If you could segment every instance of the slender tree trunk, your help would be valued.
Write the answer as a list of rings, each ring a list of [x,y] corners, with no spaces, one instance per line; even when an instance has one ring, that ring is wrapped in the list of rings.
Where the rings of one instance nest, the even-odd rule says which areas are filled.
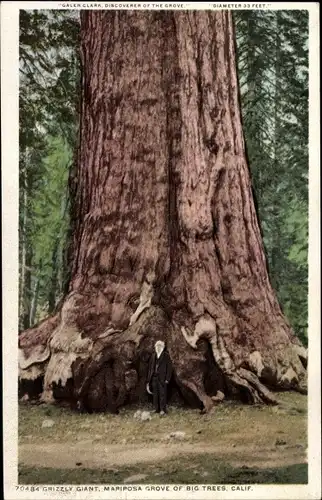
[[[52,266],[51,283],[48,296],[48,313],[51,314],[55,310],[58,298],[62,292],[64,279],[65,279],[64,272],[66,272],[63,263],[63,255],[64,251],[63,246],[65,241],[64,228],[63,222],[60,226],[59,232],[56,237],[53,249],[52,256]],[[67,200],[66,195],[63,195],[61,201],[61,206],[60,213],[62,222],[66,216],[67,204]]]
[[[27,154],[25,153],[22,158],[23,165],[22,166],[23,171],[22,180],[20,184],[20,193],[22,194],[20,200],[21,207],[20,209],[22,214],[20,227],[19,229],[20,261],[19,291],[19,331],[24,330],[24,299],[25,281],[26,259],[26,238],[27,216],[27,183],[26,158]]]
[[[28,192],[29,188],[28,175],[28,151],[26,150],[23,156],[23,172],[21,190],[22,188],[22,223],[20,227],[20,269],[19,292],[19,331],[29,328],[30,324],[29,321],[31,293],[31,277],[32,255],[32,249],[28,240],[28,225],[29,221],[28,212]]]
[[[30,320],[31,298],[32,294],[31,287],[32,262],[32,256],[33,258],[32,249],[29,242],[27,242],[25,252],[25,267],[24,278],[23,301],[23,321],[24,329],[30,328]]]
[[[187,399],[197,398],[207,412],[212,406],[217,389],[224,389],[228,397],[234,390],[249,401],[277,402],[267,387],[305,389],[305,351],[283,317],[268,278],[262,243],[253,202],[239,109],[233,26],[230,11],[157,12],[153,11],[87,11],[81,15],[83,90],[78,167],[73,183],[75,194],[72,275],[68,292],[59,314],[34,330],[27,330],[20,338],[23,366],[20,373],[22,378],[32,365],[45,366],[44,398],[49,399],[56,384],[66,385],[73,378],[75,396],[88,407],[115,410],[144,385],[146,362],[157,338],[165,339],[175,368],[175,381]]]
[[[34,326],[36,317],[38,302],[39,291],[40,285],[40,277],[38,272],[36,272],[36,275],[34,279],[34,284],[31,303],[30,314],[29,324],[31,327]],[[42,264],[41,260],[37,268],[41,268]]]
[[[280,88],[280,52],[281,48],[280,23],[280,15],[278,11],[276,11],[276,19],[275,58],[275,91],[274,114],[274,164],[273,162],[274,173],[276,177],[281,177],[283,174],[280,163],[280,152],[281,140],[280,136],[281,132],[280,127],[280,101],[281,97]],[[281,253],[280,246],[281,242],[280,217],[280,209],[281,205],[278,200],[274,196],[273,201],[274,204],[272,214],[272,237],[271,260],[270,266],[273,286],[278,293],[280,286],[280,278],[279,278],[281,267]]]

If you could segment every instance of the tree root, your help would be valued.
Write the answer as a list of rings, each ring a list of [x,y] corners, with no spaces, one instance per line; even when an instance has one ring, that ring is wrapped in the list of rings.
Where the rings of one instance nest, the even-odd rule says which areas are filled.
[[[278,404],[277,400],[271,392],[261,383],[256,375],[248,370],[241,368],[238,370],[238,374],[245,380],[249,383],[251,389],[250,394],[258,396],[261,401],[270,404]],[[255,398],[254,401],[255,403]]]
[[[50,351],[49,342],[52,334],[59,324],[60,318],[58,313],[51,317],[47,318],[35,327],[26,330],[20,334],[18,344],[18,360],[19,380],[25,380],[36,381],[39,377],[43,377],[45,374],[49,359],[50,359]]]
[[[138,385],[144,389],[148,359],[153,349],[154,342],[159,339],[166,340],[173,361],[176,380],[178,385],[194,394],[203,406],[203,414],[211,411],[215,403],[229,397],[229,393],[223,393],[222,388],[216,385],[216,379],[212,378],[213,384],[208,394],[203,381],[208,377],[207,369],[212,369],[206,362],[206,352],[203,346],[207,345],[211,348],[213,368],[217,367],[228,384],[247,396],[248,402],[252,404],[278,404],[274,394],[264,385],[265,365],[264,357],[259,351],[245,352],[245,359],[243,365],[235,366],[234,360],[225,346],[226,339],[221,337],[213,319],[209,316],[199,319],[193,335],[189,334],[189,328],[171,322],[161,307],[151,306],[143,310],[133,323],[125,331],[119,331],[109,328],[94,341],[82,336],[78,330],[62,320],[57,327],[57,318],[47,323],[43,323],[44,331],[40,336],[41,324],[38,328],[38,337],[46,340],[45,345],[41,344],[28,351],[33,369],[38,368],[45,372],[44,389],[40,400],[53,403],[52,383],[60,383],[63,387],[69,379],[73,380],[74,397],[81,408],[94,405],[96,409],[115,411],[126,402]],[[298,384],[297,372],[301,374],[303,380],[305,352],[301,347],[296,345],[277,354],[274,359],[279,362],[280,357],[284,354],[282,370],[277,367],[274,372],[280,378],[273,378],[283,387],[301,391],[304,384]],[[25,357],[21,357],[20,368],[32,369],[26,362]],[[286,350],[290,358],[290,367],[285,356]],[[289,382],[287,377],[291,372],[293,379]],[[32,341],[28,338],[26,345],[30,346]],[[23,352],[23,341],[20,348]]]

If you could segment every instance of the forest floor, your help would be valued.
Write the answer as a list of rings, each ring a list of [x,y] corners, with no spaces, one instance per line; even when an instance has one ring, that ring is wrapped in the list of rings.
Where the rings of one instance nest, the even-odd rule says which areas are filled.
[[[155,414],[150,421],[140,421],[133,418],[138,407],[124,408],[119,415],[103,414],[78,414],[68,409],[55,406],[19,404],[19,484],[32,484],[158,484],[164,483],[203,484],[250,484],[307,483],[307,397],[293,393],[278,393],[279,406],[248,406],[230,402],[219,404],[209,415],[201,415],[198,410],[170,407],[166,418]],[[47,420],[52,427],[41,427]],[[170,433],[180,433],[175,437],[170,437]],[[152,410],[147,406],[143,410]]]

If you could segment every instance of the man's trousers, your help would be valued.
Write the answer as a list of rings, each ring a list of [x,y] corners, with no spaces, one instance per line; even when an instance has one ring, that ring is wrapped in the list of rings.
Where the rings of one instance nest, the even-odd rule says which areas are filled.
[[[156,374],[152,378],[152,382],[153,402],[155,410],[159,413],[161,411],[166,412],[167,394],[167,385],[165,382],[161,382]]]

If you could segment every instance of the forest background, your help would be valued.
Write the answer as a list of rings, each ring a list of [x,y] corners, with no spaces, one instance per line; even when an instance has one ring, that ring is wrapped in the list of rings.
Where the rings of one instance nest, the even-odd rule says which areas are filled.
[[[238,73],[245,139],[254,192],[264,243],[270,278],[284,312],[301,341],[307,346],[308,300],[308,14],[305,10],[255,11],[234,11],[238,62]],[[67,290],[69,275],[67,254],[70,237],[70,209],[72,205],[68,185],[69,174],[73,165],[78,136],[80,83],[79,42],[79,20],[78,11],[20,10],[20,117],[19,154],[19,332],[33,325],[56,309]]]

